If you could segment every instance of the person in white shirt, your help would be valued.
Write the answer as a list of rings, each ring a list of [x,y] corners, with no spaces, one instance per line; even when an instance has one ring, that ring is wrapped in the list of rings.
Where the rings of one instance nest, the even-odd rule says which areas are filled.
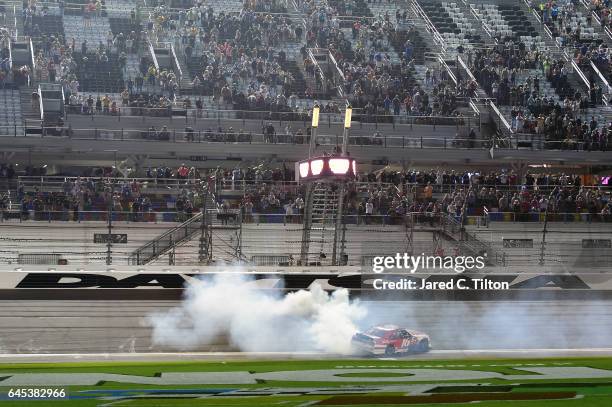
[[[293,204],[291,203],[289,203],[285,205],[285,208],[284,225],[289,222],[290,224],[293,220]]]
[[[371,200],[370,200],[366,203],[365,208],[365,220],[366,224],[369,224],[370,222],[370,218],[373,214],[373,208],[374,208],[373,204]]]

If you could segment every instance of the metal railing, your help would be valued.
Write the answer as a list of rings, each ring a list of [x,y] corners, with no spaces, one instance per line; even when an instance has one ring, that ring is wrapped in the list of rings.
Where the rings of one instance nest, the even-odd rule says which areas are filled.
[[[506,211],[494,211],[489,209],[483,212],[484,221],[478,224],[487,226],[494,222],[508,222],[531,223],[556,222],[562,223],[575,222],[579,222],[588,223],[592,222],[603,223],[612,223],[612,215],[608,214],[603,214],[599,212],[595,213],[586,211],[576,212],[551,212],[549,209],[548,213],[539,210],[537,211],[531,210],[527,212],[519,211],[512,212]],[[469,218],[478,218],[473,216]]]
[[[0,223],[43,222],[72,222],[76,223],[87,222],[108,222],[109,218],[109,211],[89,210],[74,210],[73,208],[61,210],[48,210],[44,209],[38,210],[28,208],[26,209],[12,209],[0,211]],[[195,215],[186,212],[152,211],[110,211],[110,217],[112,222],[123,223],[172,223],[183,222]]]
[[[503,124],[503,128],[511,134],[515,132],[514,131],[504,116],[498,108],[493,101],[490,101],[490,107],[493,112],[494,112],[498,119],[499,123]]]
[[[311,106],[304,107],[302,111],[296,110],[277,111],[263,110],[244,110],[229,108],[223,109],[221,103],[215,108],[187,108],[177,96],[177,102],[161,107],[124,106],[117,102],[117,112],[113,114],[108,113],[104,114],[100,111],[92,113],[85,104],[70,104],[66,106],[67,111],[72,115],[87,117],[89,115],[93,121],[96,117],[116,117],[119,121],[124,117],[153,117],[168,118],[173,120],[190,119],[194,121],[203,120],[249,120],[301,122],[308,123],[311,119]],[[380,114],[368,113],[362,108],[353,107],[352,122],[362,123],[403,125],[412,124],[453,124],[474,116],[435,116],[400,114]],[[320,112],[320,124],[337,124],[344,123],[344,114],[340,112]],[[97,93],[91,93],[93,97]]]
[[[493,188],[499,190],[520,192],[524,190],[531,191],[537,190],[539,192],[554,190],[556,188],[570,188],[588,190],[595,190],[612,193],[612,185],[582,185],[578,186],[572,185],[549,184],[543,185],[536,184],[528,185],[520,182],[512,184],[462,183],[437,183],[436,181],[430,182],[413,183],[408,181],[396,184],[391,182],[367,181],[359,180],[352,183],[353,188],[358,191],[365,190],[371,187],[379,189],[397,188],[403,186],[407,188],[420,187],[425,187],[429,183],[432,187],[434,192],[451,192],[457,189],[474,188]],[[219,193],[230,191],[241,191],[249,187],[258,187],[263,185],[263,184],[286,188],[297,187],[301,185],[299,181],[292,180],[254,179],[243,179],[235,180],[218,178],[216,182],[216,187]],[[397,190],[398,194],[402,191]]]
[[[432,37],[437,44],[441,49],[443,54],[445,54],[447,46],[445,41],[438,31],[435,25],[431,21],[425,12],[420,5],[417,0],[412,0],[411,3],[414,11],[425,23],[427,30],[431,33]]]
[[[204,212],[200,212],[186,221],[157,237],[140,247],[129,255],[128,260],[128,264],[135,265],[140,265],[145,264],[161,256],[181,243],[190,239],[198,232],[202,230],[202,222],[204,222]]]
[[[126,183],[131,184],[137,182],[141,188],[146,188],[159,187],[167,190],[169,188],[175,189],[197,187],[204,179],[197,178],[174,178],[156,177],[152,178],[134,177],[123,178],[117,177],[85,176],[52,176],[18,176],[17,181],[19,185],[23,186],[25,190],[29,190],[37,188],[42,191],[61,190],[66,182],[73,183],[77,181],[86,186],[89,181],[105,184],[116,185]]]
[[[481,240],[475,235],[467,231],[464,226],[465,220],[463,214],[459,219],[455,216],[451,215],[447,215],[442,218],[443,230],[450,236],[454,238],[458,243],[460,250],[465,250],[475,255],[485,257],[485,262],[490,265],[502,266],[505,265],[505,256],[503,252],[499,252],[493,249],[492,246]]]
[[[58,127],[44,127],[38,128],[37,134],[19,134],[20,128],[10,126],[11,132],[3,137],[16,137],[20,136],[45,138],[50,137],[66,138],[76,140],[97,140],[130,141],[139,140],[151,142],[192,143],[262,144],[307,145],[311,136],[296,134],[279,134],[269,135],[244,131],[228,132],[219,132],[207,130],[182,131],[174,129],[152,132],[146,129],[118,129]],[[487,148],[490,144],[490,140],[482,140],[459,137],[428,137],[408,135],[404,132],[400,135],[387,135],[373,132],[371,136],[365,136],[353,135],[349,136],[349,144],[355,146],[371,146],[383,148],[433,148],[446,149],[469,148]],[[342,134],[317,134],[317,143],[322,146],[336,146],[342,144]],[[465,125],[470,126],[471,120],[465,120]],[[474,120],[474,127],[479,123]]]
[[[199,231],[203,233],[205,227],[214,224],[213,217],[223,217],[221,221],[225,226],[229,221],[227,218],[236,213],[235,211],[220,210],[216,201],[216,193],[217,189],[214,185],[211,190],[207,187],[204,194],[202,206],[202,210],[194,216],[186,220],[181,224],[154,238],[131,253],[128,258],[128,264],[133,264],[138,265],[145,264],[169,252],[179,245],[189,240]]]
[[[57,138],[65,138],[75,140],[138,141],[194,144],[205,143],[220,143],[240,145],[259,144],[292,145],[309,145],[310,135],[296,133],[267,135],[260,132],[241,131],[227,132],[214,131],[210,128],[206,130],[189,130],[185,131],[174,129],[151,131],[145,128],[137,129],[73,128],[69,126],[15,126],[0,126],[0,134],[5,130],[0,137]],[[372,128],[372,135],[349,135],[349,145],[366,147],[416,149],[432,148],[445,150],[464,149],[488,149],[492,147],[493,139],[475,139],[453,136],[419,136],[403,132],[399,134],[382,134]],[[513,132],[510,141],[513,143],[501,146],[497,144],[496,149],[522,149],[542,151],[547,150],[588,151],[612,151],[612,143],[601,144],[596,141],[588,142],[570,139],[560,140],[549,140],[547,134],[527,133],[519,133]],[[322,134],[317,134],[317,143],[324,147],[334,147],[341,144],[343,137],[339,134]],[[475,118],[456,118],[462,122],[461,127],[469,128],[480,124]],[[497,115],[498,120],[506,129],[511,127],[499,110],[492,109]],[[439,123],[431,123],[435,131]],[[459,121],[454,126],[459,129]],[[415,126],[421,125],[416,121]]]

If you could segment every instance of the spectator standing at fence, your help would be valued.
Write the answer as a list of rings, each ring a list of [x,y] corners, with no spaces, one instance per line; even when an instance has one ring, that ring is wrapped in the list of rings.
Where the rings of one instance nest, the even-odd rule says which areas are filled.
[[[185,165],[183,162],[180,167],[177,170],[177,178],[180,179],[187,179],[188,173],[189,175],[189,170]]]
[[[370,220],[373,214],[374,209],[374,205],[371,199],[367,201],[365,205],[365,222],[366,224],[370,224]]]
[[[294,208],[293,204],[294,203],[290,202],[285,205],[285,214],[283,224],[286,225],[287,223],[291,223],[293,222]]]

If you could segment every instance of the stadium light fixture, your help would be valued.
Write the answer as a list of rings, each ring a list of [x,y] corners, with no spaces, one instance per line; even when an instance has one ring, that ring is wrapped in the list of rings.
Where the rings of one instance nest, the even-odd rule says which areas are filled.
[[[322,159],[316,159],[312,161],[311,160],[310,165],[312,173],[313,176],[317,176],[321,174],[322,170],[323,170],[324,162]]]
[[[318,128],[320,108],[317,103],[313,106],[312,115],[312,128]]]
[[[339,156],[321,156],[299,162],[297,167],[300,180],[308,181],[312,180],[333,182],[342,180],[353,179],[356,175],[357,166],[354,158]]]
[[[308,157],[311,158],[315,152],[316,144],[317,132],[319,121],[320,108],[318,104],[313,105],[312,115],[311,132],[309,146],[309,153]]]
[[[346,109],[345,114],[344,128],[348,130],[351,126],[352,112],[352,108],[349,104]]]
[[[345,175],[348,173],[350,166],[350,160],[346,158],[333,158],[329,160],[329,165],[331,172],[335,175]]]
[[[308,177],[310,165],[308,161],[304,162],[299,163],[299,170],[300,178],[304,178]]]

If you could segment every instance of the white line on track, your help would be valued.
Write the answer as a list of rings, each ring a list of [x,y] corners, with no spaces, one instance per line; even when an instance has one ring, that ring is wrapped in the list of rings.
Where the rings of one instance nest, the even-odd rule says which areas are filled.
[[[399,361],[449,359],[507,358],[543,358],[566,357],[612,357],[612,348],[583,348],[579,349],[495,349],[473,350],[433,350],[424,354],[413,354],[395,358],[367,358],[319,352],[162,352],[140,353],[34,353],[12,354],[8,353],[0,354],[0,363],[66,362],[83,361],[126,361],[135,360],[148,361],[199,360],[214,360],[218,361],[231,360],[266,359],[280,360],[287,359],[313,359],[318,360],[333,359]]]

